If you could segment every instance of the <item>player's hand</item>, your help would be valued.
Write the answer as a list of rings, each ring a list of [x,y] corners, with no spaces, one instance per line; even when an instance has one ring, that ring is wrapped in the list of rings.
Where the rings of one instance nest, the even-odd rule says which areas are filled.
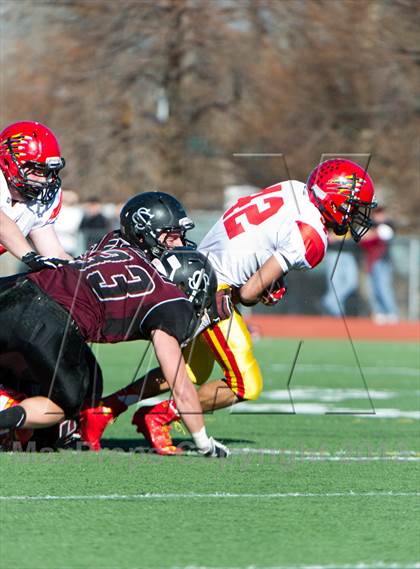
[[[260,300],[264,305],[268,306],[272,306],[278,303],[288,291],[283,278],[273,283],[271,287],[266,289],[263,293]]]
[[[69,263],[69,261],[64,259],[52,258],[47,257],[40,255],[33,251],[24,255],[21,259],[25,264],[27,264],[32,271],[37,271],[48,268],[51,269],[55,269]]]
[[[209,442],[208,447],[199,449],[198,452],[204,456],[210,458],[226,458],[230,456],[230,452],[228,448],[224,445],[212,437],[209,437]]]
[[[213,322],[214,323],[231,317],[233,310],[233,305],[231,296],[231,292],[230,288],[226,288],[219,290],[215,293],[212,304],[209,311],[210,312],[210,316]]]

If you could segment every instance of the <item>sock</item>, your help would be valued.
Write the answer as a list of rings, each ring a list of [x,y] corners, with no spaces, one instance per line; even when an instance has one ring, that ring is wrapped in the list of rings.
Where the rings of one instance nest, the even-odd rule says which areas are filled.
[[[168,412],[171,418],[172,419],[178,421],[182,418],[181,417],[177,409],[177,407],[174,399],[170,399],[168,403]]]
[[[18,405],[17,406],[11,407],[0,412],[0,429],[5,428],[12,429],[21,427],[24,423],[26,419],[26,412],[22,406]]]
[[[116,417],[127,410],[128,406],[138,402],[138,394],[132,396],[130,393],[126,393],[126,389],[123,389],[113,394],[102,399],[101,404],[106,407],[110,407],[112,411],[114,417]]]

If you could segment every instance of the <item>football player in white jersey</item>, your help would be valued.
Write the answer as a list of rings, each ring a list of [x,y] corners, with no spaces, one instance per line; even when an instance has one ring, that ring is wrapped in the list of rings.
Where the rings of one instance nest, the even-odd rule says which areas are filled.
[[[0,134],[0,254],[8,251],[28,265],[33,270],[49,267],[53,268],[60,264],[60,259],[71,259],[60,243],[54,229],[54,222],[59,213],[62,201],[61,184],[59,173],[64,166],[65,162],[61,155],[59,144],[53,132],[42,124],[34,121],[23,121],[9,125]],[[27,237],[31,239],[33,246],[28,242]]]
[[[0,255],[8,251],[25,263],[33,270],[37,270],[48,267],[55,268],[63,263],[63,259],[73,259],[64,250],[55,233],[54,223],[60,211],[62,201],[61,184],[59,173],[65,163],[61,155],[59,144],[53,132],[45,126],[36,121],[21,121],[9,125],[0,134]],[[23,373],[15,354],[9,360],[3,358],[0,367],[0,410],[13,404],[22,395],[2,384],[3,379],[7,380],[15,373],[17,377]],[[1,281],[0,289],[6,289],[13,284],[16,275]],[[27,237],[31,239],[33,246],[28,242]],[[27,433],[23,433],[24,439]]]
[[[276,184],[250,196],[241,198],[225,212],[199,245],[199,250],[207,255],[215,269],[220,290],[218,312],[223,315],[223,302],[229,312],[228,302],[230,294],[235,304],[251,305],[261,302],[268,305],[277,303],[285,292],[283,277],[291,270],[312,269],[322,261],[327,247],[327,230],[341,236],[350,231],[355,241],[359,241],[370,227],[370,211],[376,206],[373,182],[365,170],[353,162],[345,159],[332,159],[322,163],[312,171],[306,184],[291,180]],[[240,313],[236,307],[229,319],[223,319],[206,329],[186,351],[185,355],[191,380],[201,387],[197,390],[204,413],[226,407],[241,401],[257,399],[263,387],[262,374],[252,350],[251,336]],[[132,421],[139,432],[143,433],[155,449],[162,454],[172,454],[180,452],[173,445],[168,427],[179,415],[172,401],[165,401],[154,406],[142,407],[135,414]],[[162,372],[157,368],[141,379],[103,400],[104,415],[97,418],[98,426],[104,426],[127,408],[129,404],[138,401],[139,393],[143,399],[169,389],[162,377]],[[223,368],[224,378],[207,383],[215,361]]]

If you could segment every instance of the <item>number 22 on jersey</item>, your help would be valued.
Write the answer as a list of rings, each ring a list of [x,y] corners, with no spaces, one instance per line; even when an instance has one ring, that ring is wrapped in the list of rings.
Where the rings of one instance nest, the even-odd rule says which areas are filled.
[[[257,226],[278,212],[284,202],[282,198],[278,195],[280,190],[278,188],[274,190],[267,189],[253,195],[240,198],[233,207],[227,210],[223,216],[223,223],[229,239],[232,239],[238,235],[246,231],[247,226],[252,225]]]

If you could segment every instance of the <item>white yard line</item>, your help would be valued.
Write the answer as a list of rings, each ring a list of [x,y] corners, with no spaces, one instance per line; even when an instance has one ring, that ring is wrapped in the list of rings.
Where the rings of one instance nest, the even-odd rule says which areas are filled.
[[[350,455],[347,450],[339,450],[332,453],[326,450],[317,451],[293,449],[277,449],[242,447],[234,450],[245,453],[250,452],[263,452],[269,454],[277,454],[311,456],[338,456],[336,457],[345,456],[359,456],[357,455]],[[420,450],[404,450],[400,451],[384,451],[380,454],[372,453],[368,456],[402,456],[400,457],[411,456],[420,457]]]
[[[201,565],[173,566],[167,569],[420,569],[420,563],[407,564],[379,562],[375,563],[366,563],[360,562],[355,564],[328,564],[324,565],[320,564],[316,565],[293,565],[263,566],[257,565],[235,566],[205,566]],[[120,567],[101,566],[101,569],[120,569]],[[137,566],[130,569],[139,569],[139,567]],[[67,569],[75,569],[74,567],[64,568]]]
[[[326,404],[314,403],[294,403],[293,407],[292,403],[240,403],[232,407],[230,412],[233,414],[243,414],[247,413],[264,414],[284,414],[307,415],[325,415],[332,414],[339,415],[356,416],[364,418],[389,419],[398,419],[403,418],[416,420],[420,420],[420,411],[403,411],[399,409],[391,408],[376,408],[374,413],[369,409],[361,410],[356,408],[338,407]]]
[[[365,375],[396,376],[414,377],[418,378],[419,370],[417,367],[389,366],[371,366],[361,364],[362,370]],[[305,373],[313,373],[317,372],[328,373],[349,373],[353,374],[357,371],[360,374],[358,366],[356,364],[352,365],[328,364],[311,364],[297,363],[295,369],[296,373],[300,372]],[[289,372],[291,363],[272,363],[267,366],[268,369],[283,372]]]
[[[291,397],[295,401],[338,402],[349,400],[366,400],[369,396],[374,400],[385,400],[403,396],[418,396],[420,392],[415,390],[400,392],[385,390],[368,390],[349,388],[331,388],[305,387],[296,387],[292,386],[289,392],[287,389],[273,390],[269,390],[261,392],[261,398],[277,401],[290,401]]]
[[[316,565],[292,565],[270,566],[264,566],[254,565],[230,567],[228,566],[194,566],[190,565],[181,567],[182,566],[175,566],[170,569],[420,569],[420,563],[407,564],[379,562],[373,563],[365,563],[361,562],[354,564],[330,564],[324,565],[320,564]]]
[[[336,453],[303,451],[261,448],[245,448],[232,448],[232,454],[237,455],[246,455],[250,454],[257,455],[271,455],[284,456],[299,461],[324,461],[347,462],[393,461],[400,462],[420,462],[420,452],[414,451],[404,451],[400,453],[381,453],[383,454],[372,453],[365,455],[347,455],[344,450]]]
[[[420,492],[403,492],[385,491],[357,492],[349,491],[347,492],[328,492],[324,493],[306,492],[268,493],[264,494],[254,493],[226,493],[222,492],[208,493],[156,493],[134,494],[109,494],[87,495],[45,495],[23,496],[0,496],[0,501],[87,501],[96,500],[100,501],[121,500],[154,500],[219,499],[273,499],[296,498],[338,498],[379,497],[383,498],[406,497],[420,497]]]
[[[366,454],[349,454],[344,450],[333,453],[326,451],[319,452],[282,449],[246,447],[238,448],[234,447],[230,449],[233,456],[278,456],[297,461],[310,461],[353,462],[373,462],[377,461],[404,462],[420,462],[420,451],[409,450],[397,452],[391,451],[385,451],[381,453],[374,452]],[[126,459],[134,456],[145,457],[156,455],[150,449],[142,447],[134,447],[122,453],[122,449],[105,449],[118,458]],[[185,456],[197,456],[197,451],[184,448]],[[76,455],[79,451],[67,451],[67,453]],[[28,454],[24,456],[37,457],[37,454]],[[100,452],[97,456],[99,458],[103,456]]]
[[[368,563],[360,562],[355,564],[334,564],[289,565],[267,566],[254,565],[238,566],[207,566],[201,565],[173,566],[167,569],[420,569],[420,563],[404,564],[393,562],[389,563],[381,562]],[[111,567],[105,566],[100,569],[120,569],[120,567]],[[138,567],[134,567],[130,569],[138,569]],[[66,569],[75,569],[73,567]]]

